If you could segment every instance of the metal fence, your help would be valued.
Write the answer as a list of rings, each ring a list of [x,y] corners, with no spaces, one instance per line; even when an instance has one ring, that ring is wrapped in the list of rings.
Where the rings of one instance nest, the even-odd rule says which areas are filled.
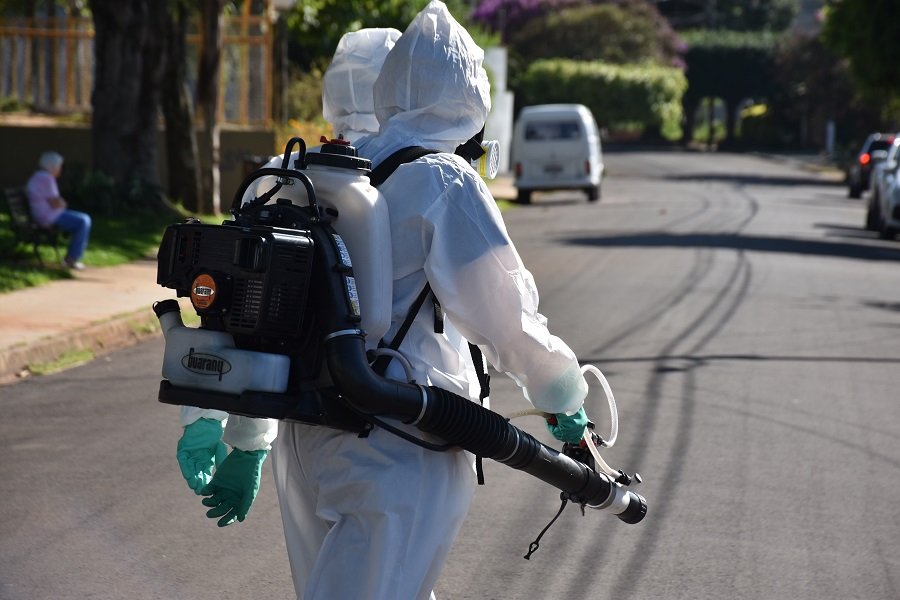
[[[91,109],[91,94],[94,73],[93,24],[90,18],[58,17],[0,19],[0,100],[13,101],[41,112],[62,113],[89,113]],[[243,14],[225,19],[221,65],[218,114],[220,122],[244,125],[269,125],[272,118],[272,23],[264,16]],[[195,89],[200,40],[196,24],[188,35],[189,55],[187,69],[190,89]]]

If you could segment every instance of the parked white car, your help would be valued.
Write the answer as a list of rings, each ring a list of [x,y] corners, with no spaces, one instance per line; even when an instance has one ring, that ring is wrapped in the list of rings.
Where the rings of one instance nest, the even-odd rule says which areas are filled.
[[[900,212],[895,215],[894,210],[900,197],[900,190],[898,190],[898,168],[900,168],[900,136],[892,136],[891,144],[888,149],[886,157],[872,169],[865,226],[867,229],[879,232],[880,237],[886,239],[893,238],[900,229]]]
[[[604,169],[599,131],[592,113],[586,106],[578,104],[546,104],[522,108],[514,128],[512,151],[515,175],[515,185],[518,191],[517,201],[526,204],[530,202],[532,191],[571,189],[584,190],[590,202],[600,199],[602,177]]]

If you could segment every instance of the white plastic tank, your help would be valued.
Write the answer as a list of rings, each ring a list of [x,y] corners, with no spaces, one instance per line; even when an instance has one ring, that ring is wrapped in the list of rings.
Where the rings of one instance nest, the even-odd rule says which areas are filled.
[[[186,327],[181,319],[180,308],[176,300],[166,300],[155,305],[154,309],[159,319],[165,339],[165,350],[163,362],[162,375],[174,385],[191,388],[234,394],[239,394],[247,390],[281,393],[286,392],[290,370],[290,358],[284,355],[236,349],[233,337],[225,332]]]
[[[368,160],[357,158],[352,146],[328,143],[323,145],[320,152],[308,154],[305,172],[312,182],[320,207],[337,209],[339,215],[332,225],[347,246],[353,266],[360,303],[362,326],[367,335],[367,347],[374,348],[390,327],[393,283],[390,222],[387,204],[380,192],[370,184],[367,174],[370,164]],[[340,150],[349,151],[349,154],[339,154]]]
[[[390,327],[393,283],[390,222],[387,203],[379,191],[370,184],[368,177],[370,162],[356,156],[355,147],[333,140],[321,147],[319,152],[307,154],[304,173],[311,179],[319,206],[336,210],[338,215],[332,226],[347,246],[352,263],[360,304],[362,329],[366,332],[366,346],[374,349]],[[294,203],[307,204],[306,188],[296,181],[288,196]],[[287,196],[279,192],[278,197]]]

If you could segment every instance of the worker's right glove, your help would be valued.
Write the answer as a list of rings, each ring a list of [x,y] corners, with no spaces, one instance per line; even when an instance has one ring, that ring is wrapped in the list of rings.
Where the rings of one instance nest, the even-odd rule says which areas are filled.
[[[183,476],[189,487],[198,495],[203,487],[210,482],[214,467],[219,465],[227,455],[227,446],[221,441],[224,428],[222,421],[213,419],[201,418],[185,427],[177,447],[177,459]]]
[[[582,438],[589,421],[588,421],[583,405],[574,415],[567,415],[563,413],[557,413],[547,418],[547,427],[551,434],[559,441],[572,444],[578,444]]]
[[[206,496],[202,501],[203,505],[212,508],[205,514],[210,518],[219,518],[218,527],[227,526],[236,520],[242,522],[246,517],[259,490],[262,466],[268,454],[267,450],[244,451],[235,447],[218,467],[210,483],[200,490],[200,494]]]
[[[190,488],[199,495],[202,488],[210,482],[213,472],[213,468],[221,464],[227,455],[227,447],[222,441],[224,427],[221,421],[213,419],[201,418],[186,426],[177,446],[177,458],[182,475]]]

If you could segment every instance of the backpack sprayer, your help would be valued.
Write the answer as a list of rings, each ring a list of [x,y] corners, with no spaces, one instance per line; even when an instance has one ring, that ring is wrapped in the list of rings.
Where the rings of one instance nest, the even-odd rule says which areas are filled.
[[[386,237],[367,235],[361,239],[391,246],[384,198],[368,184],[369,161],[356,156],[355,148],[338,139],[323,145],[320,152],[306,154],[304,141],[296,137],[288,143],[281,168],[262,168],[248,175],[236,192],[231,209],[233,220],[210,226],[193,219],[167,227],[158,253],[158,283],[189,299],[201,320],[200,328],[184,327],[177,300],[164,300],[153,305],[165,335],[165,353],[158,399],[163,403],[219,410],[252,417],[291,420],[366,434],[376,418],[395,418],[475,454],[525,472],[561,490],[563,496],[587,507],[608,510],[626,523],[637,523],[647,514],[645,498],[626,489],[632,478],[607,468],[593,446],[597,439],[588,434],[585,446],[564,446],[563,453],[552,449],[496,413],[444,389],[385,378],[374,371],[367,355],[363,312],[370,306],[360,300],[374,288],[357,289],[357,274],[350,259],[372,262],[358,236],[352,240],[341,227],[343,215],[362,210],[376,222],[374,228],[388,226]],[[244,193],[254,180],[273,176],[278,182],[271,190],[243,204]],[[274,198],[281,188],[300,183],[306,198],[301,205],[287,198]],[[301,144],[301,153],[293,166],[287,165],[294,144]]]

